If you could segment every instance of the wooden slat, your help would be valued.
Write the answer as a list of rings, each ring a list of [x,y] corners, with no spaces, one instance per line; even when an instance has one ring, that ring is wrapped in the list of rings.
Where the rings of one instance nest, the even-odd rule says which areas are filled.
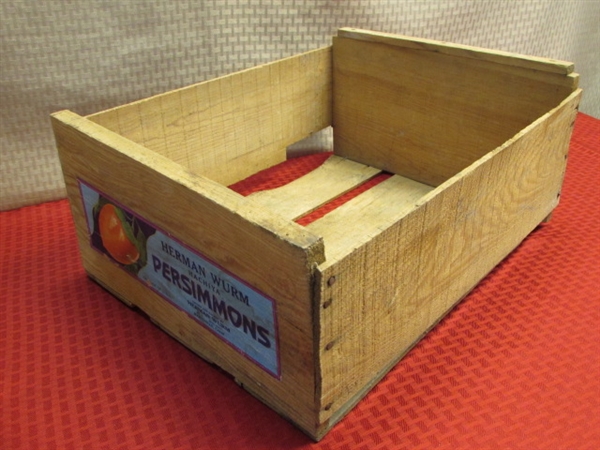
[[[257,192],[249,196],[256,203],[288,219],[292,220],[310,212],[325,203],[345,193],[381,172],[380,170],[333,155],[320,166],[309,173],[279,188]]]
[[[417,182],[401,176],[395,175],[373,187],[316,221],[306,226],[309,230],[318,235],[323,237],[325,246],[326,266],[333,264],[364,244],[414,209],[425,194],[431,191],[433,187]]]
[[[503,143],[559,103],[573,91],[574,79],[569,76],[547,73],[541,78],[532,75],[536,70],[505,65],[485,60],[459,57],[455,55],[342,37],[335,37],[333,47],[334,73],[334,152],[341,156],[431,185],[436,186],[450,178],[485,154]],[[558,85],[547,77],[565,80],[565,85]]]
[[[499,50],[493,50],[477,47],[413,37],[387,33],[364,30],[353,28],[342,28],[338,30],[338,36],[371,42],[378,42],[401,47],[426,50],[439,53],[475,59],[548,72],[563,74],[570,74],[574,68],[574,64],[570,62],[546,58],[522,55]]]
[[[163,155],[191,170],[226,185],[236,182],[256,172],[285,160],[287,147],[331,125],[331,47],[326,47],[179,89],[87,116],[91,120],[131,140]]]

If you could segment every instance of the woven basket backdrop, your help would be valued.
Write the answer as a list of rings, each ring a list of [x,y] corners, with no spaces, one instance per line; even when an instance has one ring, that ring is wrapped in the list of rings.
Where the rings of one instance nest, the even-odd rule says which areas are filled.
[[[339,27],[349,26],[573,61],[585,90],[581,111],[600,118],[600,0],[438,0],[405,1],[399,0],[306,0],[302,1],[266,0],[149,1],[145,0],[44,0],[0,0],[0,211],[64,197],[64,185],[49,120],[49,113],[67,108],[83,115],[326,45]],[[313,138],[309,145],[326,147],[331,141],[326,133]]]

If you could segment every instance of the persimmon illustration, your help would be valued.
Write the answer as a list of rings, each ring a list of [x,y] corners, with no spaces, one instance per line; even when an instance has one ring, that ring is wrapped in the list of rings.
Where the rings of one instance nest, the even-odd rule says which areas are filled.
[[[101,208],[98,218],[99,233],[104,247],[109,254],[117,261],[122,264],[127,265],[135,263],[139,259],[140,254],[136,246],[129,238],[125,229],[127,225],[123,223],[122,214],[120,215],[118,209],[113,204],[107,203]]]

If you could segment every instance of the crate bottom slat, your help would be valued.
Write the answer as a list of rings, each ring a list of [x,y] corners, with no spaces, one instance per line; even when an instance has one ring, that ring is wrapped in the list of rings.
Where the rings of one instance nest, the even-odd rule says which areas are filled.
[[[365,182],[380,173],[381,170],[334,155],[332,155],[321,165],[307,174],[281,187],[257,192],[248,196],[255,202],[273,211],[287,219],[293,220],[305,215]]]
[[[366,242],[393,223],[399,220],[415,208],[421,198],[435,188],[399,175],[395,175],[372,187],[338,208],[307,226],[308,229],[323,238],[325,245],[326,264],[329,265],[343,257]]]

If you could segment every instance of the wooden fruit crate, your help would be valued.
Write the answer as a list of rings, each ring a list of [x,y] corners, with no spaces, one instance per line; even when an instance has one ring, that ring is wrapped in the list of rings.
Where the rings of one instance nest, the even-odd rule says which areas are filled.
[[[66,110],[53,114],[52,121],[86,272],[127,304],[140,308],[158,325],[196,353],[232,374],[241,385],[318,441],[349,411],[405,353],[537,226],[549,216],[559,200],[571,132],[581,94],[571,63],[353,29],[340,29],[331,46],[83,117]],[[285,160],[286,147],[327,126],[333,126],[334,154],[323,166],[285,186],[244,198],[226,186]],[[296,219],[383,171],[394,175],[304,228]]]

